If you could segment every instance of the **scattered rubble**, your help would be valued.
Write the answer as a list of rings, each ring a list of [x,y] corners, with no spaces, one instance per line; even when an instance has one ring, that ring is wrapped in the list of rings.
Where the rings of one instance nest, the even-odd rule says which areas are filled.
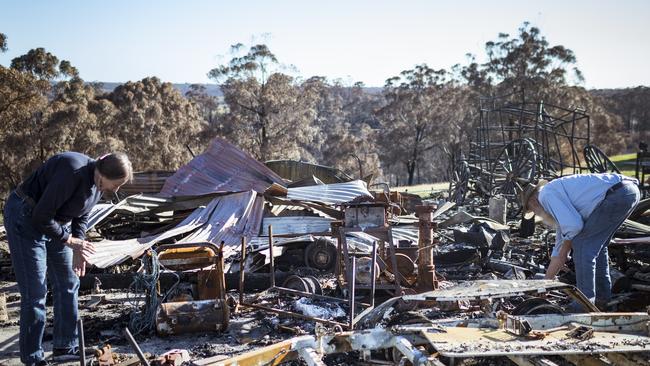
[[[387,364],[439,365],[470,358],[479,364],[536,364],[540,360],[580,364],[601,357],[614,364],[650,359],[649,316],[646,308],[650,303],[650,229],[645,212],[650,206],[646,200],[620,230],[610,248],[615,297],[599,309],[574,288],[571,264],[561,273],[560,281],[539,280],[548,262],[555,235],[541,224],[516,220],[503,214],[509,207],[492,203],[479,192],[464,192],[463,200],[449,203],[449,192],[437,192],[425,201],[385,189],[369,191],[367,183],[323,167],[275,161],[279,174],[223,140],[215,140],[208,150],[174,174],[157,173],[149,184],[145,175],[133,188],[141,192],[94,210],[92,238],[98,250],[88,275],[82,278],[80,304],[86,344],[99,347],[93,365],[133,364],[140,362],[123,333],[128,328],[151,364],[178,365],[189,362],[199,365],[272,364],[305,362],[310,365]],[[16,333],[18,296],[14,290],[5,290],[8,319],[4,325]],[[0,246],[0,280],[12,281],[7,250]],[[565,309],[574,300],[582,305],[584,313],[570,315]],[[0,337],[0,358],[16,356],[10,353]],[[287,181],[280,173],[289,172],[299,183]]]

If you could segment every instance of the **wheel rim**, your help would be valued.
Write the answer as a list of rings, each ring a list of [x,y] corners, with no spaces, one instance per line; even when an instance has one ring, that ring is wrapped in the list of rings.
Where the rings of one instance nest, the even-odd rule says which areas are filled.
[[[527,139],[513,140],[503,148],[493,164],[491,173],[493,185],[492,192],[493,196],[499,194],[504,196],[510,201],[516,201],[519,193],[525,184],[533,181],[536,175],[537,155],[535,148],[531,141]]]
[[[616,166],[607,156],[604,152],[594,145],[586,145],[583,151],[584,158],[588,168],[591,173],[620,173],[619,169]]]
[[[312,243],[311,243],[305,248],[304,261],[307,266],[323,271],[332,270],[336,259],[336,247],[331,243],[324,241],[317,241]]]
[[[449,201],[461,205],[464,201],[468,190],[470,174],[470,170],[467,161],[461,160],[455,164],[451,173],[450,180],[449,197]]]

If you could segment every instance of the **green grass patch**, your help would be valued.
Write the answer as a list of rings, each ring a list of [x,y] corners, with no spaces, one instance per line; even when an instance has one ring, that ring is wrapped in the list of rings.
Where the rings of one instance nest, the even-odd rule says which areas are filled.
[[[622,174],[628,176],[633,177],[635,176],[636,160],[636,153],[631,153],[627,154],[616,155],[608,158],[618,167]]]
[[[628,153],[630,154],[625,154],[617,155],[609,157],[610,160],[615,163],[622,162],[626,162],[630,161],[635,164],[636,158],[636,153]]]

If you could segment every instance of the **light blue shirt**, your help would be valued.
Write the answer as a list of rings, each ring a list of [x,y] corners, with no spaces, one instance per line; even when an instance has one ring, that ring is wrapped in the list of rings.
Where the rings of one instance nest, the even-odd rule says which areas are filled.
[[[543,186],[539,193],[538,200],[547,213],[554,217],[557,223],[556,243],[552,253],[553,257],[558,256],[563,241],[572,239],[581,231],[586,220],[605,197],[610,188],[624,179],[636,181],[635,179],[616,174],[605,173],[603,174],[577,174],[556,179]]]

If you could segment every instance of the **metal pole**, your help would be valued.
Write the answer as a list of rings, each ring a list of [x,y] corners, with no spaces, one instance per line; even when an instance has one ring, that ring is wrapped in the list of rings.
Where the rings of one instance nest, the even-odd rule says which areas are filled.
[[[244,302],[244,296],[243,298],[244,288],[244,268],[246,257],[246,238],[242,236],[241,241],[241,260],[240,265],[239,288],[239,302],[240,304]]]
[[[356,257],[352,256],[350,272],[351,272],[349,276],[350,281],[348,285],[349,293],[349,299],[350,313],[349,326],[350,330],[353,330],[354,321],[355,305],[355,293],[356,271]]]
[[[82,366],[86,366],[85,347],[85,340],[83,328],[83,321],[81,317],[79,317],[77,321],[78,338],[79,344],[80,365]]]
[[[223,249],[226,242],[222,241],[219,247],[218,256],[218,261],[217,265],[218,269],[218,274],[217,272],[218,277],[219,300],[220,299],[225,301],[226,297],[226,287],[225,283],[224,264],[224,260]]]
[[[433,206],[417,206],[416,211],[419,221],[419,233],[418,248],[419,252],[417,261],[418,269],[417,287],[422,291],[431,291],[437,289],[437,283],[435,275],[435,268],[433,258],[433,247],[435,243],[433,236],[433,230],[435,226],[433,222]],[[400,272],[397,270],[396,275]]]
[[[376,273],[377,249],[377,242],[373,241],[371,269],[371,296],[370,303],[371,308],[374,308],[375,304],[375,299],[376,277]]]
[[[275,274],[273,248],[273,238],[272,225],[269,225],[268,229],[269,233],[269,253],[270,279],[271,287],[275,287]]]
[[[124,333],[131,346],[134,350],[141,363],[146,366],[150,366],[149,363],[146,358],[142,351],[138,345],[127,327],[127,328],[124,329]]]

